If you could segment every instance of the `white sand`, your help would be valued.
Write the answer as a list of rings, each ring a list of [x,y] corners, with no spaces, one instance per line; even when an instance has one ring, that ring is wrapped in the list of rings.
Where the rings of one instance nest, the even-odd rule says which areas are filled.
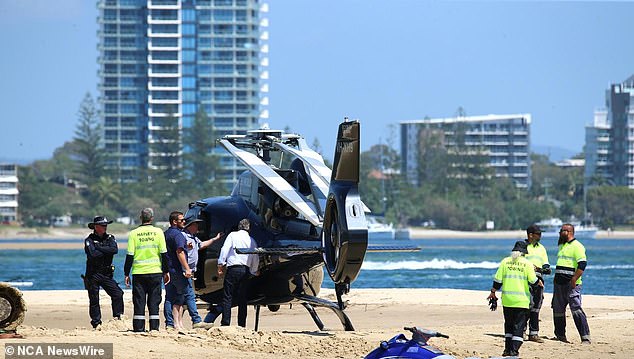
[[[127,319],[122,322],[110,320],[109,298],[102,294],[102,311],[105,321],[101,331],[91,330],[89,323],[87,295],[85,291],[24,291],[24,298],[29,309],[24,323],[17,331],[27,339],[10,339],[3,342],[79,342],[83,343],[100,342],[114,344],[115,358],[182,358],[205,357],[240,358],[322,358],[361,358],[381,342],[402,331],[402,327],[415,325],[437,330],[449,335],[450,339],[433,338],[430,343],[459,358],[499,356],[503,349],[503,319],[501,309],[495,312],[488,311],[486,298],[488,291],[476,291],[428,289],[353,289],[347,299],[350,305],[346,311],[355,326],[356,332],[345,332],[334,314],[326,309],[316,309],[326,327],[325,331],[318,330],[303,307],[297,303],[292,306],[285,305],[276,314],[262,309],[259,332],[254,332],[254,310],[249,308],[248,329],[229,327],[196,330],[182,335],[162,330],[158,333],[140,335],[131,333],[131,292],[126,290],[125,297]],[[583,297],[593,341],[591,346],[581,346],[572,320],[568,314],[568,337],[574,344],[569,344],[548,340],[541,344],[526,342],[520,352],[522,358],[634,358],[634,312],[634,297],[597,296],[587,295]],[[549,307],[551,297],[547,293],[542,313],[541,336],[553,337],[552,313]],[[334,291],[323,289],[321,296],[334,301]]]

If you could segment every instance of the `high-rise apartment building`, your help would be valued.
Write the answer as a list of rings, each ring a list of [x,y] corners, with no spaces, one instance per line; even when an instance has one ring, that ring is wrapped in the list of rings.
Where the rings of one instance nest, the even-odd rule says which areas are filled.
[[[182,153],[163,153],[151,144],[161,140],[161,131],[176,127],[180,130],[190,127],[197,111],[202,108],[210,118],[216,137],[228,134],[238,134],[257,127],[260,118],[267,118],[268,21],[265,16],[268,11],[268,3],[256,0],[99,0],[99,103],[104,129],[104,146],[109,156],[108,167],[118,170],[120,181],[134,181],[139,179],[140,169],[160,169],[166,166],[165,160],[171,156],[181,157]],[[241,169],[233,158],[216,148],[220,157],[220,169],[215,178],[225,182],[233,182]],[[182,144],[183,152],[188,150],[187,144]]]
[[[634,110],[631,106],[634,101],[634,75],[619,84],[612,84],[606,92],[606,108],[595,110],[593,123],[586,126],[585,165],[585,180],[588,185],[607,184],[634,188]]]
[[[0,164],[0,224],[5,223],[15,223],[18,219],[18,196],[19,192],[18,187],[18,182],[17,165],[13,164]]]
[[[451,118],[426,119],[400,122],[401,132],[401,150],[402,172],[406,174],[407,179],[411,184],[419,185],[420,146],[430,135],[439,137],[439,145],[449,148],[456,145],[457,141],[462,141],[464,155],[472,154],[489,158],[485,165],[493,168],[495,177],[507,177],[512,179],[518,188],[529,188],[531,183],[530,148],[530,132],[531,114],[513,114],[507,115],[463,116]],[[446,163],[451,166],[456,164]]]

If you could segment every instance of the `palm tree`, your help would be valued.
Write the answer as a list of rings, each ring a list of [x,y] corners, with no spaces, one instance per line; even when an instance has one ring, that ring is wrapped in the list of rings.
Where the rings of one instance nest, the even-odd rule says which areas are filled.
[[[95,202],[103,204],[104,208],[108,209],[110,203],[118,203],[121,199],[121,189],[119,184],[109,177],[101,176],[93,186],[91,191],[95,197]]]

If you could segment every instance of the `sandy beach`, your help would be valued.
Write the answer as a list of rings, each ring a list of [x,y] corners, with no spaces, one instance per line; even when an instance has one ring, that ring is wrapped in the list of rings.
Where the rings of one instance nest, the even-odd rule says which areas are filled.
[[[26,338],[1,340],[6,343],[114,343],[114,358],[182,358],[205,357],[240,358],[278,358],[282,355],[286,358],[361,358],[385,340],[402,331],[403,326],[418,326],[436,330],[448,335],[450,339],[432,338],[431,344],[458,358],[499,356],[503,350],[503,318],[501,310],[491,313],[486,304],[487,291],[429,289],[353,289],[346,298],[349,303],[347,312],[357,331],[346,333],[333,313],[325,309],[316,309],[327,328],[319,332],[301,304],[285,305],[276,314],[262,309],[259,332],[254,331],[254,310],[250,306],[247,329],[228,327],[191,330],[184,334],[164,331],[142,334],[130,333],[132,307],[130,290],[125,293],[126,319],[120,322],[110,319],[109,298],[102,293],[102,310],[105,320],[101,330],[93,330],[89,324],[87,294],[83,291],[23,291],[28,310],[24,323],[17,331]],[[634,297],[596,296],[588,295],[583,297],[594,344],[582,347],[568,312],[568,338],[574,343],[570,344],[547,340],[542,344],[526,342],[521,350],[521,358],[631,358],[634,354],[634,337],[631,332],[634,322]],[[541,336],[552,338],[552,313],[546,304],[542,314]],[[334,291],[323,289],[320,297],[334,300]],[[549,303],[551,298],[547,293],[545,303]]]

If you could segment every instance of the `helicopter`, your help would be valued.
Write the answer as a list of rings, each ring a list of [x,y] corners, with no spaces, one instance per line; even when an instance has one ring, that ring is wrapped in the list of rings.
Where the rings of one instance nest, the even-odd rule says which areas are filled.
[[[216,270],[219,253],[227,234],[236,229],[240,219],[247,218],[251,221],[250,235],[258,245],[255,249],[237,248],[236,253],[257,254],[260,259],[259,275],[250,279],[247,292],[247,302],[256,308],[255,331],[259,323],[260,307],[265,306],[275,313],[282,304],[298,302],[306,309],[319,329],[323,330],[324,326],[314,307],[328,308],[334,312],[347,332],[355,329],[344,311],[346,304],[342,299],[358,275],[368,248],[368,224],[365,213],[369,211],[359,196],[360,121],[346,119],[339,124],[332,171],[325,163],[321,155],[309,147],[303,137],[278,130],[262,129],[249,131],[243,135],[226,135],[218,143],[247,168],[239,177],[230,195],[203,199],[191,203],[184,217],[200,219],[198,236],[202,241],[224,232],[221,239],[199,252],[198,275],[194,282],[197,297],[210,305],[219,304],[222,299],[223,281]],[[334,283],[337,303],[318,297],[324,277],[324,268]],[[271,153],[290,156],[293,161],[281,161],[278,165],[272,164]],[[383,248],[375,250],[409,250],[406,248]]]

